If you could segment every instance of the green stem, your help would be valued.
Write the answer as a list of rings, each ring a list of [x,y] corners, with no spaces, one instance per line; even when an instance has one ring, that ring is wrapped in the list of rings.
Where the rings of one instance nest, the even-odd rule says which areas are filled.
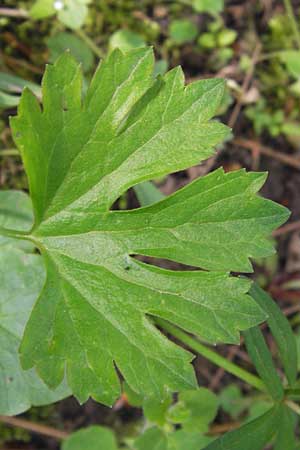
[[[0,156],[20,156],[20,154],[18,150],[16,149],[3,149],[5,150],[0,150]]]
[[[292,5],[290,0],[283,0],[287,14],[290,20],[292,28],[294,33],[295,39],[297,43],[298,48],[300,49],[300,33],[298,27],[297,21],[295,17]]]
[[[75,29],[76,34],[82,39],[93,52],[97,57],[102,58],[103,58],[104,55],[100,48],[96,45],[90,37],[81,29],[77,29],[76,31]]]
[[[275,58],[280,58],[281,55],[285,53],[285,51],[283,50],[277,50],[279,51],[275,51],[263,54],[258,58],[257,62],[261,62]]]
[[[266,388],[264,384],[261,379],[245,370],[223,357],[182,330],[162,319],[155,318],[155,323],[178,339],[192,349],[200,354],[213,363],[257,389],[263,392],[266,392]]]

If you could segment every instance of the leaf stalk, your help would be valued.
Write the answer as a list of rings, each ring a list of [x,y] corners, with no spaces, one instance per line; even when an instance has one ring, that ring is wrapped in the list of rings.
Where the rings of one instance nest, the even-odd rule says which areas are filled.
[[[216,352],[212,350],[207,346],[201,343],[194,337],[188,334],[182,330],[162,319],[155,318],[155,323],[159,326],[164,330],[168,332],[185,344],[191,349],[195,351],[216,365],[222,368],[229,373],[230,373],[260,391],[265,393],[266,389],[265,385],[261,379],[223,357]]]

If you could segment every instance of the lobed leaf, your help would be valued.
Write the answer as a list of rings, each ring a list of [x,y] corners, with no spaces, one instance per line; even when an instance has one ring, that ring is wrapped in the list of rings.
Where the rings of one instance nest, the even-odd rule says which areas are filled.
[[[252,271],[249,257],[262,257],[274,252],[266,236],[287,218],[287,210],[256,195],[265,179],[265,174],[240,171],[227,174],[220,170],[198,180],[171,196],[151,206],[130,211],[110,211],[112,204],[127,189],[141,182],[186,168],[211,155],[213,146],[220,142],[229,131],[225,126],[211,120],[223,95],[224,85],[222,80],[202,80],[185,87],[181,69],[173,69],[162,78],[153,81],[153,51],[143,48],[124,54],[115,50],[99,67],[83,100],[81,96],[81,72],[77,63],[66,53],[54,65],[48,67],[43,80],[43,110],[29,90],[24,91],[18,114],[11,122],[15,139],[20,149],[28,177],[35,214],[35,224],[28,238],[37,245],[43,255],[47,270],[47,280],[28,323],[21,347],[21,358],[24,368],[36,367],[43,380],[52,387],[58,386],[66,373],[71,390],[83,403],[89,396],[110,405],[121,394],[116,366],[133,390],[144,397],[162,396],[166,389],[173,391],[188,389],[197,385],[191,363],[192,355],[167,339],[152,323],[151,316],[161,317],[212,342],[238,343],[240,331],[254,326],[265,319],[266,315],[247,293],[251,282],[230,275],[230,271]],[[170,271],[137,261],[135,255],[163,258],[204,269],[199,271]]]

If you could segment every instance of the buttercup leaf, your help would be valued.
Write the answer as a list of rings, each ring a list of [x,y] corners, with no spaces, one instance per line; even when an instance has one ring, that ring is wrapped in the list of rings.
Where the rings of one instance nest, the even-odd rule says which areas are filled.
[[[170,341],[155,327],[151,316],[161,317],[212,342],[239,342],[239,331],[254,326],[265,319],[265,314],[247,293],[251,284],[247,280],[230,276],[229,272],[252,271],[249,258],[265,256],[274,251],[267,237],[272,230],[287,219],[287,210],[256,195],[265,180],[265,174],[241,171],[225,174],[221,169],[198,180],[167,198],[147,207],[129,211],[111,211],[111,207],[121,194],[136,184],[189,167],[210,156],[214,148],[229,132],[226,126],[211,120],[223,96],[224,84],[222,80],[200,80],[185,87],[182,71],[177,67],[158,79],[153,79],[153,55],[151,49],[141,48],[124,54],[117,50],[101,63],[83,100],[81,93],[81,69],[69,54],[65,54],[52,66],[48,66],[43,81],[43,109],[28,89],[23,94],[17,117],[12,119],[13,135],[22,155],[28,177],[35,215],[35,224],[28,238],[41,250],[47,269],[47,281],[28,322],[21,347],[21,358],[24,368],[36,367],[43,380],[52,387],[58,386],[66,373],[70,388],[82,403],[90,396],[110,406],[120,394],[116,366],[133,390],[144,397],[162,396],[166,389],[173,391],[194,387],[196,382],[191,363],[192,355]],[[169,271],[135,260],[135,255],[164,258],[203,269],[196,271]]]

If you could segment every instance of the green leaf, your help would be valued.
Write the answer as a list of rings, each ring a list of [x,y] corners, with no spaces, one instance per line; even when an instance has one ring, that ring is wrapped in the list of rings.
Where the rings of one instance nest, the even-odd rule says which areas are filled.
[[[130,211],[110,211],[111,206],[127,189],[137,184],[193,165],[212,154],[212,149],[229,131],[224,125],[210,120],[222,99],[224,84],[221,80],[200,80],[185,88],[181,69],[174,69],[158,80],[153,80],[153,55],[150,49],[138,49],[125,54],[115,51],[99,66],[83,102],[81,96],[81,73],[77,63],[66,53],[53,66],[49,66],[43,80],[43,111],[28,89],[24,92],[17,117],[12,119],[13,134],[21,153],[27,173],[35,212],[35,224],[29,238],[41,249],[47,269],[47,281],[29,320],[21,347],[21,359],[25,368],[37,367],[40,375],[51,387],[59,384],[65,372],[73,392],[83,403],[89,396],[110,405],[120,394],[119,380],[115,369],[116,365],[132,389],[144,397],[161,396],[165,390],[176,391],[192,388],[197,384],[191,363],[192,355],[169,340],[154,326],[149,315],[161,317],[212,342],[239,342],[239,332],[264,320],[265,314],[247,294],[250,282],[228,274],[232,271],[252,271],[249,257],[266,256],[274,251],[266,236],[288,217],[285,209],[256,195],[265,179],[265,174],[238,171],[226,174],[220,170],[198,180],[171,196],[151,206]],[[198,271],[170,271],[136,261],[134,254],[164,258],[205,269]]]
[[[172,402],[172,396],[169,392],[165,392],[162,397],[151,397],[143,398],[132,390],[126,381],[123,385],[123,389],[126,396],[129,404],[136,407],[143,407],[144,416],[151,422],[158,425],[163,426],[166,422],[166,416],[168,409]]]
[[[41,93],[40,87],[36,84],[16,76],[12,75],[2,72],[0,72],[0,108],[6,109],[15,107],[19,104],[20,100],[20,96],[14,94],[20,94],[25,86],[29,87],[38,97]]]
[[[297,442],[296,443],[295,428],[296,424],[298,420],[296,415],[287,406],[283,406],[282,419],[279,426],[278,433],[275,443],[274,450],[295,450]]]
[[[0,72],[0,89],[6,92],[11,93],[18,93],[20,94],[25,87],[31,88],[29,89],[39,97],[40,95],[41,97],[41,89],[39,85],[30,81],[24,79],[20,77],[3,72]]]
[[[213,439],[210,437],[204,436],[200,433],[195,432],[193,433],[182,430],[176,430],[176,431],[168,435],[168,450],[200,450],[205,448]]]
[[[37,0],[33,5],[30,10],[29,13],[32,18],[37,20],[46,18],[51,16],[55,14],[56,10],[54,4],[55,4],[55,0]]]
[[[260,377],[264,382],[269,393],[275,401],[279,401],[283,399],[284,395],[284,390],[279,376],[274,365],[271,353],[267,346],[263,335],[259,327],[255,327],[243,332],[247,349],[247,350],[253,362]]]
[[[15,95],[8,94],[2,91],[0,91],[0,107],[1,109],[5,109],[12,108],[18,105],[20,100],[20,97]]]
[[[118,30],[111,35],[109,41],[109,47],[111,51],[117,48],[125,52],[133,49],[141,47],[145,47],[146,43],[144,39],[141,35],[130,30],[124,29],[120,29],[122,30]]]
[[[60,32],[51,37],[47,40],[47,44],[50,50],[50,61],[53,62],[65,51],[68,49],[78,62],[82,63],[83,71],[87,72],[93,68],[94,62],[94,58],[93,53],[90,49],[80,38],[73,34],[68,32]]]
[[[190,41],[194,40],[196,37],[198,32],[197,27],[196,25],[188,20],[184,19],[180,19],[182,20],[175,20],[171,22],[170,29],[170,38],[177,44],[183,44]]]
[[[188,415],[182,420],[176,423],[182,422],[184,430],[190,432],[197,432],[204,433],[208,431],[209,425],[214,419],[217,413],[218,407],[218,399],[212,392],[205,388],[200,388],[197,390],[188,390],[179,393],[179,404],[182,404],[184,408],[188,411]]]
[[[168,409],[172,402],[172,398],[170,393],[166,393],[160,398],[154,397],[156,398],[150,397],[152,398],[146,398],[143,403],[143,408],[144,416],[151,422],[161,426],[165,424],[166,420],[166,416]]]
[[[221,47],[225,47],[231,45],[235,41],[237,37],[237,33],[235,30],[227,29],[223,29],[218,33],[217,37],[217,41],[219,46]]]
[[[189,409],[188,408],[184,403],[179,401],[170,408],[168,412],[167,417],[168,421],[173,423],[175,424],[179,424],[183,423],[189,419],[190,413]]]
[[[240,389],[236,384],[231,384],[223,389],[219,395],[219,399],[220,405],[225,412],[235,419],[237,419],[241,413],[241,412],[245,410],[246,406],[243,400],[242,394]]]
[[[281,51],[279,54],[281,61],[285,64],[287,69],[291,76],[292,76],[297,79],[300,77],[300,51],[296,50],[284,50],[286,51]]]
[[[10,246],[0,248],[0,370],[0,414],[9,415],[14,415],[22,413],[33,405],[38,406],[52,403],[59,400],[68,395],[69,391],[65,384],[61,385],[54,391],[49,390],[33,370],[23,371],[20,365],[18,351],[24,328],[34,303],[44,283],[45,275],[41,257],[37,255],[30,255]]]
[[[112,431],[108,428],[100,426],[92,426],[85,429],[81,429],[74,433],[63,442],[62,446],[62,450],[81,450],[85,449],[92,450],[117,450],[118,448],[116,440],[114,435]]]
[[[296,340],[288,320],[284,314],[283,314],[278,306],[268,294],[256,284],[253,284],[250,291],[250,294],[258,304],[268,315],[267,323],[272,333],[278,348],[279,354],[283,364],[286,376],[291,386],[295,383],[297,376],[298,356]]]
[[[300,135],[300,126],[299,122],[285,122],[284,124],[283,122],[282,129],[281,127],[282,132],[288,136],[295,137],[299,137]]]
[[[84,24],[88,11],[87,5],[90,3],[90,0],[57,0],[59,1],[54,3],[56,4],[57,16],[58,18],[63,24],[72,29],[78,29]],[[62,7],[57,8],[60,3],[62,4]]]
[[[275,406],[262,416],[259,417],[236,430],[227,433],[216,440],[206,447],[205,450],[263,450],[267,444],[271,441],[276,434],[282,417],[282,411],[280,406]]]
[[[12,191],[0,191],[0,228],[9,229],[9,228],[20,231],[28,232],[33,225],[33,220],[34,220],[32,207],[32,203],[29,196],[23,192],[11,190]],[[12,238],[4,236],[2,236],[0,231],[0,248],[6,245],[12,245],[29,252],[33,251],[34,246],[31,242]]]
[[[193,0],[193,6],[196,11],[202,13],[207,13],[216,14],[222,12],[224,8],[224,0]]]
[[[163,193],[152,183],[148,181],[135,185],[134,189],[138,199],[141,206],[146,206],[159,201],[163,199],[165,197]]]
[[[167,438],[164,432],[158,428],[154,427],[149,429],[142,435],[137,438],[134,443],[134,450],[168,450],[168,443]]]

